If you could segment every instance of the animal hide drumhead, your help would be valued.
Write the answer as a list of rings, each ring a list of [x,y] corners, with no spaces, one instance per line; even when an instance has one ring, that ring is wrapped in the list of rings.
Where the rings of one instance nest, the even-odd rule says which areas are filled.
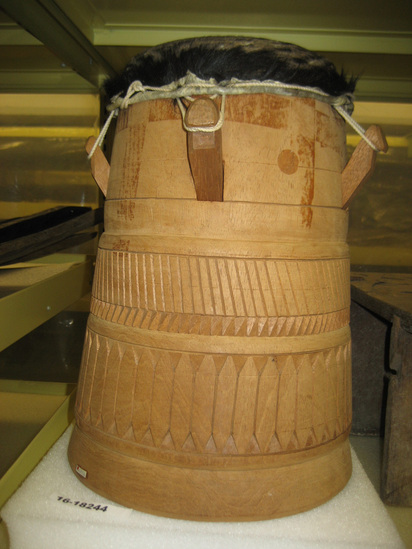
[[[255,80],[262,81],[270,80],[290,84],[317,88],[332,96],[337,96],[353,93],[356,81],[353,77],[347,78],[343,72],[338,72],[332,62],[315,53],[293,44],[259,38],[233,37],[221,37],[217,36],[188,39],[166,43],[148,49],[132,58],[121,75],[106,81],[104,88],[109,99],[117,95],[124,96],[132,82],[139,81],[145,86],[164,86],[182,78],[189,72],[204,80],[214,79],[219,83],[234,78],[245,81]]]

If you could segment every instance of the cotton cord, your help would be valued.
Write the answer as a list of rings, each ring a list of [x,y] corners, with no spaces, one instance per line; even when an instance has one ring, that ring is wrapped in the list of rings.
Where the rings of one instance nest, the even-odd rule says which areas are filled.
[[[244,81],[233,78],[231,80],[217,83],[215,79],[205,80],[201,79],[189,71],[185,77],[162,87],[145,86],[139,81],[132,82],[123,98],[119,94],[113,97],[111,103],[107,108],[110,114],[88,156],[90,160],[98,146],[103,142],[113,117],[118,116],[120,110],[126,109],[132,104],[155,99],[175,99],[182,114],[182,121],[184,129],[189,132],[214,132],[222,127],[224,121],[225,95],[234,95],[264,93],[292,96],[313,98],[330,104],[344,119],[366,142],[374,151],[381,151],[376,146],[365,134],[365,130],[352,118],[353,106],[353,98],[351,94],[346,94],[338,97],[332,96],[317,88],[284,83],[275,81],[260,81],[254,80]],[[183,104],[182,99],[193,101],[192,95],[222,96],[222,103],[218,122],[213,126],[208,127],[200,126],[195,127],[187,126],[185,120],[186,111]]]
[[[111,111],[103,127],[100,132],[98,137],[95,142],[88,156],[89,161],[91,159],[95,151],[98,146],[100,147],[103,142],[111,122],[113,118],[114,117],[118,115],[118,109],[116,109]]]
[[[336,110],[349,124],[365,141],[374,151],[379,152],[381,151],[369,138],[365,133],[364,128],[357,123],[341,106],[333,106]]]
[[[185,77],[161,87],[143,86],[139,80],[131,83],[124,98],[118,95],[113,98],[111,103],[108,107],[109,111],[118,108],[123,109],[137,102],[166,98],[172,99],[185,98],[194,95],[235,95],[257,93],[270,93],[290,96],[311,97],[335,105],[342,105],[350,114],[353,109],[352,98],[350,94],[334,97],[319,89],[307,86],[303,86],[268,80],[264,81],[253,80],[245,81],[234,78],[230,80],[217,83],[215,79],[203,80],[189,71]]]

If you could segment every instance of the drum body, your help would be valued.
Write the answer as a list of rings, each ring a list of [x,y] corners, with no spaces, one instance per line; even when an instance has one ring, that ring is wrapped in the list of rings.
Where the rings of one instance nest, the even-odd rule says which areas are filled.
[[[348,438],[351,422],[351,388],[349,255],[346,240],[348,215],[342,206],[341,173],[345,164],[345,124],[329,105],[313,99],[256,94],[227,97],[222,139],[224,170],[224,202],[197,201],[187,156],[186,137],[179,112],[172,100],[162,99],[135,104],[120,112],[117,124],[105,211],[105,232],[100,240],[76,406],[76,426],[69,446],[69,460],[79,479],[93,490],[124,505],[155,514],[186,519],[228,521],[269,519],[307,510],[330,499],[344,487],[352,472]]]

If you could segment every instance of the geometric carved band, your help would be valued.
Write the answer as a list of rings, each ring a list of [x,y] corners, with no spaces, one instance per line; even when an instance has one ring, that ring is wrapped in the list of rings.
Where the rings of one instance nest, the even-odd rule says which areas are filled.
[[[267,318],[300,317],[329,314],[348,310],[350,305],[349,260],[345,258],[317,259],[265,259],[229,257],[211,257],[187,255],[131,252],[103,249],[99,247],[97,258],[92,295],[101,302],[142,310],[187,315],[198,315],[247,318]]]
[[[351,370],[350,341],[317,352],[298,352],[292,355],[224,354],[211,352],[202,354],[158,349],[117,340],[88,328],[86,338],[76,408],[78,419],[85,425],[108,438],[109,443],[130,454],[142,454],[157,448],[164,460],[186,460],[188,455],[213,456],[235,456],[270,455],[293,451],[310,449],[336,439],[349,429],[351,421]]]
[[[236,336],[245,337],[252,336],[271,337],[316,334],[333,331],[348,325],[349,321],[349,308],[329,313],[295,316],[267,317],[240,317],[216,315],[200,315],[159,311],[129,307],[111,303],[107,303],[92,296],[90,307],[90,313],[106,321],[128,326],[171,333],[180,333],[222,336]]]
[[[88,328],[98,334],[122,342],[149,348],[173,351],[206,354],[212,352],[223,355],[259,354],[263,355],[286,354],[294,354],[302,352],[311,352],[323,349],[329,349],[350,342],[350,327],[346,326],[334,331],[300,336],[256,337],[251,336],[247,337],[218,336],[201,334],[175,333],[162,332],[112,323],[90,314],[88,321]]]

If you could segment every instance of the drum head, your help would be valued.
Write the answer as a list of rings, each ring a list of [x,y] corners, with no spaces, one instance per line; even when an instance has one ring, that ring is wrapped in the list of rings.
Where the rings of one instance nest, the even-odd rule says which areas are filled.
[[[244,81],[256,80],[261,81],[278,81],[284,83],[317,88],[332,96],[339,96],[353,93],[356,80],[338,72],[332,62],[315,53],[293,44],[259,38],[233,37],[201,37],[162,44],[149,49],[132,58],[121,75],[108,80],[104,86],[107,96],[111,98],[118,94],[124,96],[132,82],[139,81],[144,86],[164,86],[185,77],[189,72],[204,80],[214,79],[218,82],[228,81],[234,78]]]

